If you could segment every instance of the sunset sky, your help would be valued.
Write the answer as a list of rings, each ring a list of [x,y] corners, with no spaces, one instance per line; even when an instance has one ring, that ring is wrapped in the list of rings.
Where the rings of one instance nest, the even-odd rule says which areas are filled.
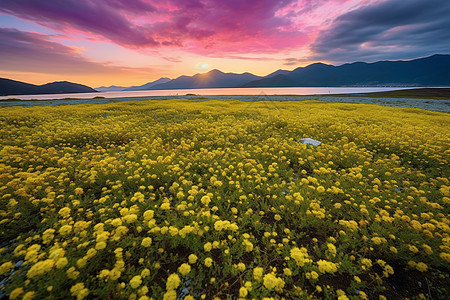
[[[0,0],[0,77],[18,80],[36,84],[65,80],[97,87],[103,85],[139,85],[164,77],[175,78],[181,75],[192,75],[214,69],[237,73],[250,72],[257,75],[264,76],[278,69],[290,70],[318,61],[339,65],[346,62],[409,59],[440,53],[450,54],[450,0],[161,0]]]

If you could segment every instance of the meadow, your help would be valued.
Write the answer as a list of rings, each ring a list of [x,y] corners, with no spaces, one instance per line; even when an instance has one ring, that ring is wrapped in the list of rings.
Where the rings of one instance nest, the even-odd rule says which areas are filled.
[[[83,104],[52,107],[7,107],[0,110],[0,291],[11,299],[230,299],[444,299],[449,296],[450,246],[450,170],[450,118],[448,113],[373,105],[311,101],[265,102],[168,100],[113,103],[100,105]],[[302,138],[312,138],[323,142],[319,147],[309,147],[298,140]]]

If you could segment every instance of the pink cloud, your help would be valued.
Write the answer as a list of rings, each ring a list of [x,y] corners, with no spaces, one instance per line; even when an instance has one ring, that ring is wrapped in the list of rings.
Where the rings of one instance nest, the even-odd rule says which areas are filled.
[[[211,52],[236,54],[243,53],[273,53],[280,50],[293,49],[311,42],[310,32],[303,32],[292,19],[303,12],[307,12],[317,6],[317,1],[307,0],[180,0],[95,0],[66,0],[62,1],[34,0],[1,0],[0,13],[9,14],[59,31],[69,35],[81,33],[103,40],[107,40],[120,45],[131,48],[182,47],[189,51],[201,54],[207,54]]]
[[[14,29],[6,28],[0,28],[0,67],[2,71],[12,71],[57,74],[114,74],[120,72],[139,72],[146,73],[156,71],[153,69],[143,69],[119,67],[99,63],[91,61],[85,58],[79,53],[80,49],[76,47],[69,47],[53,41],[46,35],[33,32],[25,32]]]
[[[101,0],[97,1],[81,0],[48,1],[44,0],[2,0],[0,8],[1,13],[9,14],[27,20],[32,21],[44,26],[70,34],[71,30],[79,31],[96,35],[125,46],[155,46],[159,43],[154,41],[151,36],[145,35],[145,30],[129,21],[128,17],[141,12],[150,13],[155,10],[150,4],[137,0]]]

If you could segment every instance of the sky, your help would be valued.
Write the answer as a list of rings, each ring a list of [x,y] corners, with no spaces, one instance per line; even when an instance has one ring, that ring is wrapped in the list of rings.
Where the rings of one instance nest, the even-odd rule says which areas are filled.
[[[92,87],[116,85],[123,86],[140,85],[164,77],[175,78],[182,75],[192,75],[218,69],[224,72],[242,73],[249,72],[262,77],[279,69],[291,70],[317,61],[337,65],[357,61],[372,62],[382,60],[405,60],[437,54],[450,54],[450,0],[187,0],[0,0],[0,77],[38,84],[64,80],[88,85]]]

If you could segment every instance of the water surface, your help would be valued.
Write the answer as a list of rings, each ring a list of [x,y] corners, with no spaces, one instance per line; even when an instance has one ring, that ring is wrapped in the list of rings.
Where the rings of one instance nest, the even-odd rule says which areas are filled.
[[[217,95],[259,95],[263,94],[270,95],[304,95],[335,94],[364,93],[407,89],[409,88],[389,87],[287,87],[281,88],[227,88],[205,89],[190,89],[168,90],[155,90],[133,91],[104,92],[92,93],[51,94],[37,95],[19,95],[1,96],[0,100],[13,98],[17,99],[26,100],[37,99],[35,100],[50,99],[62,99],[67,98],[90,99],[96,97],[102,97],[110,99],[114,98],[118,98],[154,96],[174,96],[187,95],[191,94],[212,96]]]

